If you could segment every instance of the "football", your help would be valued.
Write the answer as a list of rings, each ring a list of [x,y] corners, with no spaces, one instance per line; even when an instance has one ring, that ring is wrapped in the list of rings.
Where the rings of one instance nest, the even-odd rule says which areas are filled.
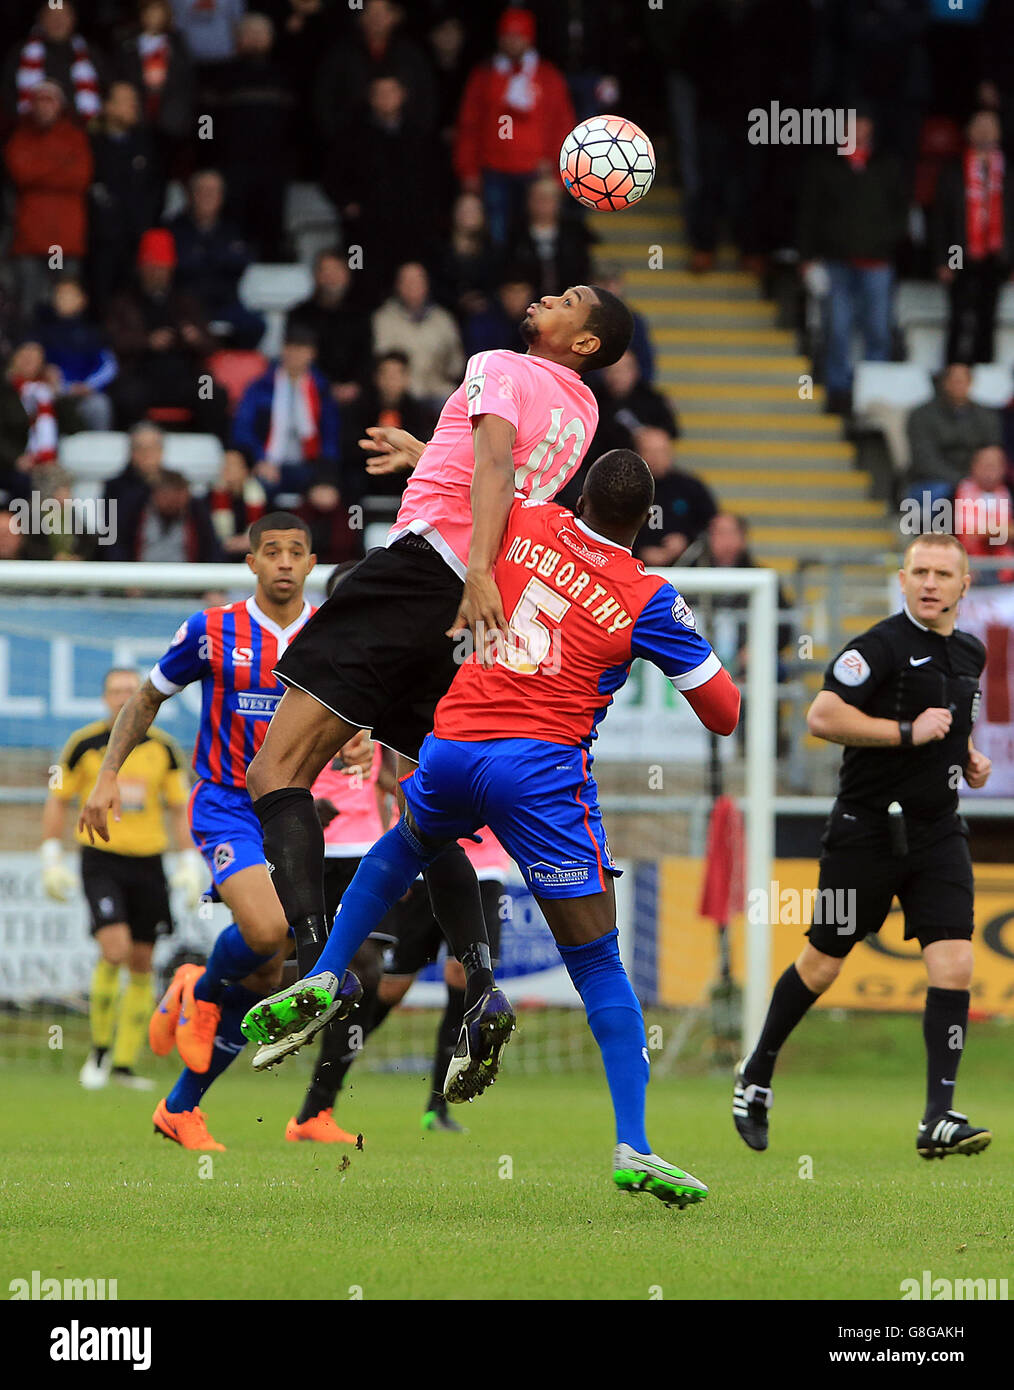
[[[560,174],[567,191],[582,205],[600,211],[620,210],[637,202],[649,191],[655,174],[655,157],[651,141],[637,125],[623,117],[612,115],[599,115],[581,122],[564,140],[560,154]]]

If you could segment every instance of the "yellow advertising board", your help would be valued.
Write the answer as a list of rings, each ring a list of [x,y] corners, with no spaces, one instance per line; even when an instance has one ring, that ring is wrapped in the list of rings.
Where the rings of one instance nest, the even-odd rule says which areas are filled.
[[[717,935],[713,923],[696,915],[704,861],[669,857],[660,863],[658,911],[659,929],[658,1002],[677,1006],[699,1004],[717,973]],[[817,1007],[895,1011],[922,1011],[927,983],[917,941],[904,941],[902,915],[896,901],[881,932],[854,946],[836,983],[821,998]],[[975,976],[972,987],[972,1010],[984,1014],[1014,1018],[1014,865],[985,865],[976,867]],[[774,864],[764,906],[772,923],[772,984],[799,953],[809,921],[807,910],[817,886],[817,865],[814,859],[779,859]],[[744,977],[745,917],[741,912],[731,923],[732,974],[741,982]],[[750,909],[758,911],[759,899]]]

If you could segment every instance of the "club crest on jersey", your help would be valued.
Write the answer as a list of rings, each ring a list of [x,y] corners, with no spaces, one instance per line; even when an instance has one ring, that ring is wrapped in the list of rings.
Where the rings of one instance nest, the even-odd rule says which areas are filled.
[[[215,847],[213,855],[213,860],[215,868],[220,872],[230,866],[235,861],[235,854],[231,843],[223,842]]]
[[[693,611],[682,596],[678,595],[672,607],[672,615],[675,621],[692,630],[696,630],[696,620]]]
[[[867,680],[871,673],[869,665],[861,653],[855,649],[849,649],[839,656],[832,669],[832,674],[841,684],[852,687],[858,686]]]
[[[468,379],[466,386],[466,400],[471,401],[477,399],[482,393],[485,383],[485,373],[481,373]]]

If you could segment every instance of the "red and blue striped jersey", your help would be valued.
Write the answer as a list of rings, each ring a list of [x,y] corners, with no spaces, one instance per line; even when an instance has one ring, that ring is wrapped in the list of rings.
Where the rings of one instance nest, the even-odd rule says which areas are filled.
[[[192,764],[199,778],[226,786],[245,789],[246,770],[264,739],[269,722],[286,688],[272,673],[279,658],[315,609],[306,601],[298,618],[284,630],[269,618],[252,597],[243,602],[205,609],[192,615],[179,627],[168,649],[150,673],[150,681],[162,694],[172,695],[196,680],[202,684],[202,710]]]

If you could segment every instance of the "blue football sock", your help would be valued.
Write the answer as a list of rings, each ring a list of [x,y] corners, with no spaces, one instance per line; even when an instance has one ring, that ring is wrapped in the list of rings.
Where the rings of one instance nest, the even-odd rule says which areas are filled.
[[[651,1153],[645,1130],[645,1095],[649,1074],[645,1029],[641,1008],[620,960],[617,931],[585,945],[558,948],[570,976],[584,1003],[589,1024],[601,1052],[616,1118],[617,1143],[626,1143],[639,1153]]]
[[[271,959],[271,955],[262,955],[252,950],[244,940],[237,925],[233,922],[219,934],[211,951],[204,974],[199,978],[194,987],[194,997],[213,1003],[219,1003],[228,984],[243,979]]]
[[[360,945],[377,926],[396,901],[401,898],[430,858],[402,821],[383,835],[362,859],[352,881],[344,892],[326,944],[314,968],[314,974],[329,970],[340,979]]]
[[[166,1100],[166,1108],[171,1114],[194,1109],[215,1080],[227,1069],[243,1049],[246,1041],[239,1027],[244,1015],[262,996],[239,985],[225,987],[221,999],[221,1015],[208,1071],[203,1074],[184,1069]]]

